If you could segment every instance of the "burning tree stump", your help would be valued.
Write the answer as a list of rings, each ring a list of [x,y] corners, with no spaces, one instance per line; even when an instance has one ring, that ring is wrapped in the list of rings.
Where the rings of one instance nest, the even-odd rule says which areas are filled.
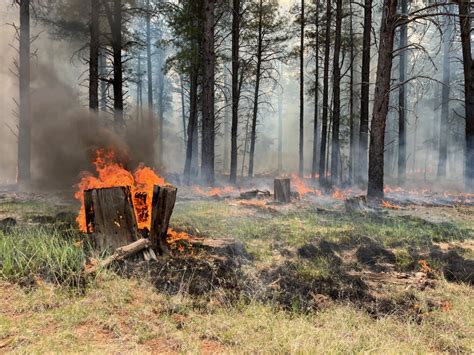
[[[155,185],[154,187],[152,203],[153,209],[152,208],[150,238],[154,246],[158,246],[162,252],[166,252],[168,249],[166,239],[169,223],[174,207],[176,201],[177,189],[176,187]]]
[[[274,196],[276,201],[284,203],[289,203],[291,198],[290,185],[290,179],[288,178],[275,178],[274,181]]]
[[[88,190],[84,191],[84,200],[86,215],[86,221],[88,232],[93,233],[96,250],[100,252],[106,251],[113,252],[119,248],[130,244],[134,242],[138,239],[138,231],[136,218],[133,207],[131,193],[129,187],[116,187],[112,188],[107,188]]]

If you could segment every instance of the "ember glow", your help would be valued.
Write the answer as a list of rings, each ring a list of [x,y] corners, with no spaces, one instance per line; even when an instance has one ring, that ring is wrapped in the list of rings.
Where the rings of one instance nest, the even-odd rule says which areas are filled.
[[[122,164],[118,162],[116,152],[110,148],[105,149],[98,149],[96,152],[96,157],[93,163],[97,174],[95,175],[89,172],[83,172],[81,180],[76,186],[77,190],[74,197],[81,202],[81,208],[78,216],[76,220],[82,232],[87,232],[84,201],[84,191],[89,189],[106,188],[124,186],[130,187],[139,230],[140,229],[150,229],[151,223],[151,211],[153,191],[154,185],[162,185],[166,184],[164,178],[160,177],[150,167],[140,166],[132,173],[124,168]]]

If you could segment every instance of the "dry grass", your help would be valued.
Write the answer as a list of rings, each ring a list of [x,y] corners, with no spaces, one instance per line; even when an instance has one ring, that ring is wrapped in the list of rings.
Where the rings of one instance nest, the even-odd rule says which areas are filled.
[[[175,352],[198,352],[205,350],[217,352],[310,353],[331,351],[336,353],[347,352],[407,353],[428,352],[472,352],[474,348],[474,303],[471,289],[467,286],[443,283],[433,292],[437,296],[448,297],[449,309],[432,311],[426,314],[420,324],[411,320],[391,316],[375,319],[349,305],[332,304],[322,311],[308,314],[286,312],[258,303],[243,304],[230,307],[211,301],[205,309],[193,307],[190,299],[181,296],[167,297],[156,292],[150,284],[136,280],[126,280],[110,274],[102,274],[93,287],[87,289],[85,295],[72,294],[56,286],[40,285],[30,293],[17,286],[5,283],[0,284],[0,344],[10,341],[2,350],[26,353],[61,352],[67,351],[82,352],[144,352],[148,351]],[[429,293],[424,296],[435,296]]]
[[[141,278],[123,278],[110,271],[102,273],[83,287],[66,287],[59,282],[49,283],[38,277],[32,277],[36,284],[27,288],[15,284],[16,258],[10,258],[9,275],[4,273],[0,282],[0,351],[24,353],[65,352],[110,353],[125,352],[140,353],[147,352],[314,353],[326,352],[339,353],[360,352],[393,353],[474,352],[474,294],[471,286],[438,280],[435,288],[422,291],[393,291],[392,298],[414,296],[417,303],[412,306],[419,316],[412,317],[395,313],[376,318],[351,303],[328,301],[317,311],[305,312],[284,310],[278,306],[254,300],[247,300],[230,305],[221,303],[220,298],[193,298],[185,294],[171,296],[158,292],[154,286]],[[233,206],[225,202],[193,202],[177,206],[173,221],[174,226],[183,228],[193,226],[195,232],[215,237],[234,237],[242,240],[256,259],[248,268],[255,269],[275,264],[283,256],[277,250],[296,248],[316,240],[326,240],[339,243],[357,243],[358,237],[367,236],[386,246],[397,244],[399,265],[411,264],[406,251],[423,247],[435,241],[446,242],[471,238],[470,231],[453,224],[432,225],[412,217],[374,218],[367,216],[347,216],[335,213],[318,213],[310,208],[279,213],[250,210],[245,206]],[[52,269],[49,249],[68,266],[67,256],[75,263],[84,263],[84,255],[71,248],[71,242],[48,249],[47,230],[42,235],[31,234],[35,239],[29,241],[16,234],[21,243],[14,244],[15,238],[0,235],[0,242],[6,243],[3,250],[14,256],[29,251],[28,258],[21,258],[21,275]],[[300,273],[312,278],[331,276],[331,262],[305,262]],[[14,213],[31,212],[28,206],[13,207]],[[35,240],[43,253],[34,253]],[[443,306],[432,307],[433,300],[437,300]],[[60,235],[51,235],[53,241],[59,241]]]

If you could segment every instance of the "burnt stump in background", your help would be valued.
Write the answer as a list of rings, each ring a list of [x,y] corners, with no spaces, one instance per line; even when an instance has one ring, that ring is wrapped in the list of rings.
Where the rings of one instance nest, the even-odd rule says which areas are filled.
[[[290,203],[291,199],[290,184],[290,179],[288,178],[275,178],[274,181],[274,197],[277,202],[286,203]]]

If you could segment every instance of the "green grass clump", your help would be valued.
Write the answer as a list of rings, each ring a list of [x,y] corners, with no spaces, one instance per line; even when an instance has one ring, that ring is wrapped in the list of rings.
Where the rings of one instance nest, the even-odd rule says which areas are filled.
[[[74,238],[65,238],[60,231],[50,228],[18,228],[7,234],[0,233],[0,277],[11,282],[30,283],[38,278],[58,284],[67,284],[76,283],[80,278],[80,273],[86,260],[86,253],[81,245],[75,244]]]

